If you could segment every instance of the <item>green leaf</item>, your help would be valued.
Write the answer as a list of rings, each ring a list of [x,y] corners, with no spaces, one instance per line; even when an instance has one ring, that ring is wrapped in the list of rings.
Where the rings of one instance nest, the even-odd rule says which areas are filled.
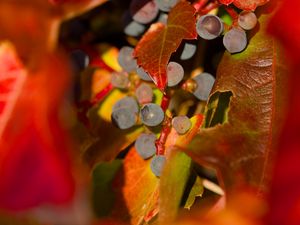
[[[101,217],[108,216],[112,209],[114,205],[115,200],[115,196],[113,192],[111,190],[112,182],[116,174],[120,169],[122,165],[122,160],[115,160],[113,161],[108,163],[108,162],[101,163],[96,165],[93,171],[92,176],[93,181],[92,200],[93,207],[95,214],[99,217]]]
[[[174,221],[177,215],[183,196],[186,186],[191,174],[192,162],[191,158],[181,151],[179,150],[187,145],[194,137],[197,133],[202,124],[203,120],[203,116],[199,114],[191,118],[192,126],[190,130],[186,134],[182,135],[177,134],[174,128],[171,131],[166,142],[167,162],[163,171],[162,175],[160,179],[160,185],[159,220],[161,224],[163,224]]]
[[[162,225],[167,222],[173,221],[176,217],[187,182],[191,173],[192,163],[191,158],[181,151],[174,149],[172,149],[162,174],[160,182],[160,208],[159,219]]]
[[[184,208],[189,209],[190,209],[193,204],[194,204],[196,197],[201,197],[204,191],[203,182],[202,184],[202,179],[198,176],[197,176],[193,185],[191,189],[187,199],[185,203]]]

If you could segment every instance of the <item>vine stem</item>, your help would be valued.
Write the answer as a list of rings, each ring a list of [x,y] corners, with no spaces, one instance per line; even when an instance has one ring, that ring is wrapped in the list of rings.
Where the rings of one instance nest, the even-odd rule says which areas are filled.
[[[199,13],[202,14],[206,14],[212,10],[217,8],[221,5],[220,4],[218,1],[214,1],[212,2],[211,2],[204,7]]]
[[[208,2],[208,0],[200,0],[196,1],[193,5],[193,6],[196,10],[196,12],[200,12],[203,8]]]
[[[233,21],[232,26],[236,26],[238,23],[238,16],[239,16],[237,12],[231,7],[230,6],[226,6],[224,7],[228,14],[229,14]]]
[[[169,94],[164,94],[162,98],[161,104],[161,108],[162,108],[165,113],[169,105],[170,101],[170,99],[171,99]]]
[[[165,145],[167,138],[171,131],[171,119],[170,117],[166,117],[166,119],[164,121],[160,136],[156,141],[156,155],[164,155],[165,153]]]

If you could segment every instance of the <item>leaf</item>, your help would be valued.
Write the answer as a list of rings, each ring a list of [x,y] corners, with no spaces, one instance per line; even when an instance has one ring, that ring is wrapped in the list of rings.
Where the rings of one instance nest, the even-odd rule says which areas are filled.
[[[120,221],[129,224],[140,224],[143,222],[147,222],[155,216],[158,212],[158,199],[159,195],[158,190],[159,184],[159,180],[152,172],[150,168],[150,160],[145,160],[140,157],[137,153],[134,147],[130,149],[130,150],[126,156],[123,164],[123,168],[117,175],[113,183],[112,189],[115,194],[116,198],[114,208],[110,215],[111,217],[115,218]]]
[[[181,215],[175,222],[166,224],[169,225],[173,224],[180,225],[223,225],[227,224],[250,225],[263,225],[262,220],[265,210],[266,205],[263,199],[257,196],[255,192],[248,190],[243,190],[236,193],[230,198],[227,201],[226,207],[224,209],[216,211],[217,212],[208,211],[205,206],[201,209],[196,209],[190,213],[185,215]],[[241,207],[245,205],[247,203],[247,207]]]
[[[36,65],[40,56],[46,52],[55,50],[57,44],[60,25],[62,21],[80,14],[96,6],[106,2],[106,0],[93,0],[81,1],[77,3],[73,2],[68,4],[56,5],[51,4],[46,0],[40,0],[16,1],[4,0],[0,2],[0,25],[1,31],[0,36],[0,40],[9,40],[13,43],[24,64]]]
[[[237,8],[244,10],[249,10],[253,11],[254,10],[259,6],[260,6],[264,5],[270,1],[271,0],[234,0],[233,3]]]
[[[219,0],[220,3],[226,5],[228,5],[232,3],[237,7],[240,9],[244,10],[248,10],[253,11],[259,6],[261,6],[269,2],[271,0]]]
[[[159,219],[160,223],[163,224],[172,221],[176,218],[183,195],[187,182],[190,176],[192,166],[192,162],[191,158],[184,153],[177,150],[187,145],[194,137],[197,133],[201,125],[203,120],[203,116],[199,114],[195,116],[191,119],[192,125],[191,129],[186,134],[182,135],[178,135],[173,127],[171,131],[166,142],[167,162],[163,171],[162,175],[160,179],[160,197],[159,210],[160,208]]]
[[[196,197],[201,197],[204,191],[203,182],[202,184],[202,179],[198,176],[197,176],[193,186],[185,203],[184,208],[189,209],[190,209],[193,204],[194,204]]]
[[[232,93],[227,119],[222,123],[216,123],[213,127],[205,129],[201,129],[190,145],[185,148],[185,152],[200,164],[206,164],[214,167],[218,169],[222,184],[227,193],[233,193],[235,189],[245,186],[256,188],[258,192],[265,192],[270,176],[270,166],[272,165],[273,147],[276,143],[277,131],[281,128],[282,118],[284,114],[284,107],[286,92],[284,72],[285,72],[284,66],[278,58],[277,46],[273,39],[268,36],[264,33],[267,16],[263,15],[260,19],[260,29],[250,40],[248,47],[244,52],[232,55],[226,51],[221,61],[218,68],[216,81],[211,98],[217,93],[230,92]],[[209,124],[206,120],[205,124]]]
[[[143,67],[143,69],[149,73],[152,78],[159,89],[164,90],[167,82],[166,71],[166,67],[172,53],[176,51],[180,44],[183,39],[196,39],[197,35],[195,26],[196,20],[194,15],[196,10],[188,2],[182,1],[175,6],[170,12],[168,17],[167,26],[160,23],[153,24],[147,32],[142,38],[137,45],[134,52],[134,56],[137,58],[137,62],[139,66]]]
[[[220,3],[226,5],[228,5],[232,3],[233,2],[235,1],[233,0],[219,0]]]
[[[68,135],[65,131],[58,115],[68,80],[68,74],[64,58],[58,54],[54,55],[45,55],[39,62],[39,66],[33,70],[29,70],[24,67],[11,44],[0,43],[1,77],[1,97],[2,112],[0,116],[1,120],[0,157],[0,207],[5,209],[16,210],[24,209],[44,203],[64,203],[68,201],[72,198],[74,190],[74,185],[73,178],[71,174],[69,156],[71,145]],[[61,79],[52,79],[53,73]]]
[[[273,179],[269,196],[269,205],[270,209],[267,218],[266,223],[272,225],[274,224],[293,225],[299,224],[299,207],[300,195],[299,188],[300,168],[299,163],[300,157],[299,153],[300,147],[299,135],[300,123],[299,114],[300,110],[299,95],[299,85],[300,79],[299,75],[300,51],[300,42],[298,37],[300,33],[300,27],[298,23],[294,23],[295,17],[300,11],[300,1],[287,0],[285,1],[277,1],[278,5],[276,13],[272,18],[269,25],[269,30],[282,45],[284,47],[285,53],[282,57],[287,57],[289,65],[288,82],[288,96],[286,108],[287,112],[281,134],[279,138],[279,144],[277,150],[278,151],[273,172]],[[279,28],[277,24],[283,24],[286,26]]]
[[[93,207],[95,212],[98,217],[102,217],[108,215],[108,213],[112,210],[115,199],[115,196],[110,192],[112,183],[112,181],[122,165],[122,161],[120,160],[115,160],[111,162],[105,162],[97,164],[94,169],[92,174],[93,178],[93,188],[92,197]]]

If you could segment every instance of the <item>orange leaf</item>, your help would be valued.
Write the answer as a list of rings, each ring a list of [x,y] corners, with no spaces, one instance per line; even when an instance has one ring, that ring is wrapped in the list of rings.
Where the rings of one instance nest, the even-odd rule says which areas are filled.
[[[219,0],[219,2],[225,5],[228,5],[232,3],[237,7],[243,10],[255,10],[257,6],[260,6],[265,4],[271,0]]]
[[[195,25],[195,10],[193,6],[186,2],[180,2],[173,8],[169,14],[167,26],[160,23],[153,24],[148,31],[139,42],[135,49],[134,54],[137,59],[137,62],[139,66],[143,67],[144,70],[148,72],[154,81],[157,86],[162,90],[164,90],[167,81],[166,72],[166,67],[172,53],[176,51],[180,44],[183,39],[196,39],[197,35]]]
[[[112,216],[121,220],[124,222],[128,222],[130,220],[131,224],[140,224],[144,221],[148,221],[155,216],[158,212],[158,199],[159,195],[158,190],[159,184],[159,180],[152,172],[150,168],[150,160],[145,160],[140,157],[133,146],[129,152],[124,161],[123,168],[117,176],[113,184],[113,189],[116,193],[116,200],[112,214]]]

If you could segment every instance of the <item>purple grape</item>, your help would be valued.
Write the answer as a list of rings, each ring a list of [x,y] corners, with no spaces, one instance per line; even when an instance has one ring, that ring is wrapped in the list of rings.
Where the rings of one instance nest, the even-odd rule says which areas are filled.
[[[223,44],[227,50],[231,53],[237,53],[242,51],[246,48],[247,44],[247,37],[245,31],[241,29],[235,28],[233,28],[230,30],[224,35],[223,40]]]
[[[156,137],[153,133],[147,134],[149,133],[143,133],[136,139],[135,144],[135,148],[138,154],[144,159],[150,158],[152,156],[156,153],[156,144],[155,146]]]
[[[120,108],[120,109],[113,111],[111,117],[112,121],[118,128],[122,129],[126,129],[130,128],[135,125],[137,119],[136,114],[135,114],[128,108]]]
[[[141,35],[145,32],[146,28],[145,25],[139,23],[133,20],[131,16],[128,11],[123,15],[122,22],[123,20],[123,25],[124,33],[129,36],[137,37]]]
[[[196,52],[197,48],[197,45],[195,44],[190,43],[186,42],[187,43],[184,43],[183,49],[181,54],[180,57],[181,60],[187,60],[193,57]]]
[[[129,81],[127,72],[121,71],[123,72],[112,72],[111,75],[111,84],[115,87],[123,89],[127,88],[129,84]]]
[[[155,176],[160,177],[163,169],[166,162],[166,157],[162,155],[157,155],[153,157],[151,161],[150,167]]]
[[[161,11],[168,12],[181,0],[155,0],[156,3],[158,7]]]
[[[142,123],[148,126],[156,126],[160,124],[164,119],[164,112],[160,106],[156,104],[152,103],[147,103],[149,104],[146,104],[142,107],[140,112],[140,116]]]
[[[175,62],[169,62],[167,66],[167,83],[169,87],[172,87],[180,83],[184,76],[184,71],[183,67],[179,64]]]
[[[159,10],[154,0],[132,0],[130,6],[130,13],[134,21],[144,24],[147,24],[154,20],[157,17]]]
[[[148,73],[146,73],[142,67],[139,67],[139,69],[138,67],[136,71],[138,75],[142,80],[148,81],[152,81],[152,80]]]
[[[211,40],[216,38],[222,34],[224,28],[223,23],[220,18],[214,15],[207,14],[207,15],[202,16],[197,20],[196,27],[197,32],[200,37],[206,40]]]
[[[184,134],[191,128],[192,124],[190,120],[187,116],[177,116],[172,119],[172,125],[174,129],[175,129],[178,134]]]
[[[113,106],[112,112],[113,111],[115,111],[119,109],[125,108],[129,108],[133,113],[137,114],[139,110],[139,106],[138,106],[137,102],[134,97],[127,96],[123,98],[116,102]]]
[[[133,56],[133,52],[134,50],[133,48],[128,46],[125,46],[120,49],[117,60],[121,67],[127,72],[131,72],[135,70],[136,70],[137,66],[136,60]]]
[[[140,104],[144,104],[152,102],[153,95],[153,91],[150,85],[143,83],[140,85],[139,85],[135,92],[136,98],[137,96],[138,101]]]
[[[193,78],[193,80],[195,80],[197,84],[197,88],[196,89],[193,93],[198,99],[205,101],[207,101],[212,88],[215,81],[215,79],[211,74],[207,73],[203,72],[205,73],[202,73]]]
[[[238,21],[239,26],[246,30],[250,30],[254,28],[256,26],[257,22],[257,18],[254,12],[248,11],[243,11],[239,14]]]

